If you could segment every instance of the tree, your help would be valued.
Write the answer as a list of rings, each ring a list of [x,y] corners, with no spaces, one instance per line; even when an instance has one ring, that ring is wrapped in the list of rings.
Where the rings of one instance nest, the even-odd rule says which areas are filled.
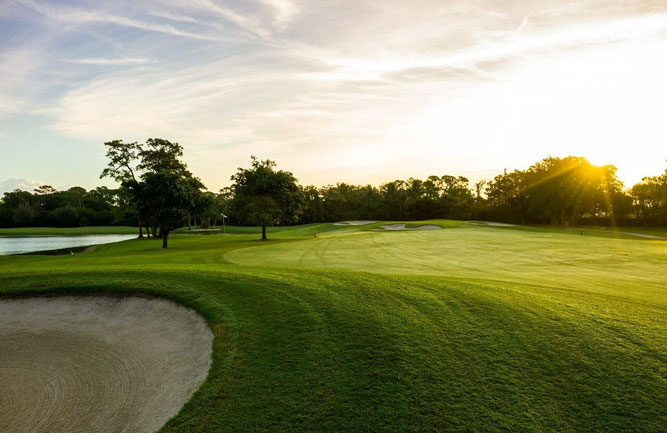
[[[57,190],[56,189],[49,185],[42,185],[37,188],[34,189],[34,192],[39,195],[48,195],[57,192]]]
[[[75,207],[69,205],[62,207],[55,210],[54,215],[55,220],[60,227],[75,227],[79,225],[79,213]]]
[[[145,201],[151,197],[146,190],[145,182],[147,174],[156,174],[162,172],[168,172],[177,173],[185,178],[195,179],[187,170],[187,166],[180,159],[183,155],[183,148],[177,143],[158,138],[150,138],[142,145],[136,142],[126,143],[121,140],[115,140],[104,143],[107,149],[106,155],[109,160],[109,165],[103,171],[100,177],[109,177],[120,183],[122,188],[129,190],[132,198],[131,203],[138,212],[139,237],[143,238],[143,226],[145,222],[149,223],[153,222],[153,236],[157,232],[155,216],[150,213],[150,207]],[[157,189],[151,189],[153,194]]]
[[[487,201],[490,208],[490,216],[494,219],[508,222],[527,223],[527,198],[525,192],[525,172],[518,170],[512,172],[496,176],[492,181],[488,182],[486,191],[487,195]]]
[[[101,173],[100,178],[109,177],[121,184],[121,187],[130,191],[132,199],[131,203],[138,211],[138,218],[139,238],[143,238],[143,224],[146,215],[141,211],[142,207],[140,202],[142,185],[138,179],[137,172],[138,171],[137,162],[142,151],[142,147],[137,142],[125,143],[121,140],[115,140],[104,143],[106,150],[106,156],[109,160],[108,166]]]
[[[642,178],[642,182],[633,186],[630,193],[634,203],[636,217],[646,225],[649,224],[654,225],[667,226],[667,169],[662,175]]]
[[[142,192],[144,196],[142,201],[145,210],[149,212],[154,223],[159,229],[163,241],[162,248],[168,248],[168,238],[171,231],[181,226],[187,218],[189,209],[194,208],[194,197],[201,192],[194,182],[183,174],[166,170],[162,170],[156,173],[151,172],[144,174],[144,185]]]
[[[141,146],[137,142],[125,143],[121,140],[111,141],[103,143],[107,150],[105,155],[109,160],[108,166],[102,171],[100,178],[109,177],[121,184],[130,181],[137,181],[136,171],[137,172],[136,163],[142,150]]]
[[[195,226],[197,220],[199,220],[200,226],[207,229],[210,224],[210,219],[214,216],[215,194],[208,192],[202,192],[204,186],[198,178],[190,177],[188,180],[190,189],[193,193],[192,202],[192,207],[188,211],[188,221],[192,216],[195,220]]]
[[[610,220],[614,219],[613,206],[614,198],[622,190],[622,185],[616,176],[616,168],[610,165],[600,166],[594,166],[584,158],[570,156],[565,158],[547,158],[529,168],[525,175],[525,190],[527,194],[531,212],[539,219],[548,219],[553,224],[557,222],[564,226],[575,226],[579,218],[585,215],[598,219],[602,216]]]
[[[17,225],[28,225],[34,220],[35,216],[35,211],[26,203],[21,203],[15,208],[13,212],[12,219],[13,223]]]
[[[138,155],[141,161],[138,167],[139,170],[156,173],[162,171],[167,171],[183,173],[187,172],[187,165],[180,160],[183,155],[183,149],[181,145],[164,139],[156,138],[151,138],[146,141],[145,145],[139,148]]]
[[[247,224],[258,225],[262,227],[262,240],[267,240],[266,227],[278,224],[288,224],[297,222],[304,200],[300,187],[292,173],[282,170],[275,170],[276,162],[269,160],[260,160],[252,155],[250,168],[239,168],[236,174],[232,175],[233,207],[235,218]]]
[[[402,180],[394,180],[396,181],[386,183],[380,186],[380,193],[385,206],[384,213],[391,220],[401,220],[405,219],[406,195],[406,182]]]
[[[440,183],[442,191],[443,214],[456,219],[468,219],[472,216],[470,211],[474,198],[469,187],[469,181],[466,177],[458,176],[445,175],[440,177]]]
[[[322,198],[318,190],[315,186],[307,186],[302,189],[302,193],[304,198],[304,204],[302,209],[301,220],[303,222],[308,223],[324,221],[325,215]]]

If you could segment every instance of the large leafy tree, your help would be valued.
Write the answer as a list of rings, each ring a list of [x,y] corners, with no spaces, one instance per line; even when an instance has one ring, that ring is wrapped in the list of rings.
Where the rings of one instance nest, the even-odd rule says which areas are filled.
[[[233,209],[235,219],[247,224],[262,226],[262,240],[267,240],[266,227],[278,224],[288,224],[297,222],[304,200],[302,192],[295,178],[291,172],[275,169],[276,163],[270,160],[260,160],[253,156],[250,168],[239,168],[236,174],[232,175]]]
[[[202,198],[203,184],[187,170],[187,165],[182,161],[183,149],[180,144],[159,138],[149,138],[145,144],[126,143],[121,140],[116,140],[105,143],[109,163],[100,177],[111,177],[131,192],[132,202],[139,216],[140,237],[142,237],[142,224],[147,221],[152,228],[154,236],[159,228],[163,242],[163,247],[167,247],[169,233],[189,215],[205,213],[203,207],[210,202]]]
[[[561,225],[576,225],[578,218],[584,215],[614,217],[613,203],[623,187],[616,177],[616,168],[610,165],[600,166],[594,166],[584,158],[571,156],[564,158],[547,158],[529,168],[526,174],[526,184],[525,189],[528,195],[532,211],[539,217],[548,217],[551,223],[560,222]]]
[[[154,222],[158,225],[162,239],[162,248],[168,248],[168,238],[171,231],[179,227],[187,220],[188,210],[193,208],[197,195],[200,194],[201,182],[196,182],[180,173],[167,170],[161,170],[157,172],[149,172],[144,175],[144,184],[143,191],[144,197],[142,201],[146,211],[150,213]]]

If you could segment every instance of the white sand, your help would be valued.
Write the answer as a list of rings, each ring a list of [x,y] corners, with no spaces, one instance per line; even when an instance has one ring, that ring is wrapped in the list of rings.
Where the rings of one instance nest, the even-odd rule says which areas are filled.
[[[334,223],[334,225],[341,226],[358,226],[371,224],[376,222],[377,221],[365,220],[355,220],[351,221],[346,221]]]
[[[667,240],[667,237],[660,236],[641,233],[631,232],[620,231],[608,230],[595,229],[579,228],[572,228],[572,230],[587,231],[592,231],[612,233],[623,234],[648,239],[663,240]]]
[[[667,238],[665,237],[653,235],[639,233],[625,232],[618,232],[620,233],[627,234],[642,238],[652,239],[667,240]]]
[[[411,228],[406,228],[404,223],[398,223],[396,224],[389,224],[380,226],[380,228],[373,230],[378,231],[398,231],[398,230],[402,231],[423,230],[438,230],[442,227],[435,225],[421,225],[417,227]]]
[[[380,226],[380,229],[385,230],[405,230],[405,224],[401,223],[397,224],[389,224]]]
[[[641,233],[630,232],[609,230],[594,229],[584,228],[579,228],[573,227],[569,230],[580,231],[595,231],[602,232],[623,234],[648,239],[663,240],[667,240],[667,237],[660,236]],[[497,222],[467,222],[472,225],[489,226],[497,226],[501,227],[516,226],[513,224],[501,223]]]
[[[166,300],[126,297],[85,296],[81,297],[38,297],[0,300],[0,432],[25,433],[32,432],[66,433],[149,433],[155,431],[176,414],[206,378],[211,362],[211,348],[213,336],[204,319],[193,311]]]

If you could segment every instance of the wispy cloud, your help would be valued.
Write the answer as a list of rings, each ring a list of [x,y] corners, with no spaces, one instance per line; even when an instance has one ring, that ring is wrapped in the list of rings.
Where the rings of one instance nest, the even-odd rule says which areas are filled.
[[[162,11],[150,11],[150,15],[157,17],[162,18],[173,21],[181,22],[194,23],[198,23],[202,22],[195,18],[188,16],[180,14],[176,14]]]
[[[197,11],[204,11],[214,15],[227,21],[235,24],[247,34],[254,37],[264,38],[268,38],[271,34],[269,30],[262,26],[258,19],[251,16],[241,14],[229,7],[222,6],[216,2],[211,0],[190,0],[186,2],[174,2],[170,0],[170,3],[181,8]]]
[[[284,24],[293,19],[297,15],[299,11],[298,7],[293,0],[262,0],[262,2],[272,7],[275,11],[274,20],[280,25]]]
[[[52,19],[72,23],[107,23],[134,28],[146,31],[156,32],[160,33],[203,40],[219,41],[223,39],[215,35],[191,32],[178,29],[170,25],[153,23],[118,15],[110,14],[70,7],[57,6],[56,7],[33,0],[18,0],[24,5]]]
[[[250,153],[277,159],[304,176],[306,181],[324,183],[333,179],[360,180],[382,177],[382,173],[417,175],[426,170],[484,172],[517,159],[517,151],[530,158],[544,156],[566,139],[588,150],[598,139],[613,143],[639,129],[645,142],[652,143],[651,132],[659,136],[656,117],[648,108],[667,98],[663,76],[667,71],[667,62],[659,56],[667,47],[667,3],[654,1],[594,0],[583,2],[556,0],[507,2],[492,0],[468,1],[404,0],[319,2],[292,0],[257,0],[243,3],[220,0],[160,0],[75,3],[19,0],[21,6],[1,9],[9,18],[4,21],[10,32],[13,17],[34,26],[16,41],[46,32],[50,36],[20,47],[0,45],[0,107],[10,105],[14,111],[47,115],[49,134],[95,143],[117,136],[139,141],[151,136],[164,136],[186,143],[191,164],[210,186],[220,185]],[[601,135],[611,118],[614,134]],[[629,115],[634,128],[618,120]]]
[[[142,57],[122,57],[120,58],[89,58],[67,59],[63,59],[64,62],[71,63],[89,65],[138,65],[150,63],[155,61],[148,58]]]
[[[4,115],[20,112],[28,108],[29,103],[25,99],[26,92],[21,90],[29,85],[29,77],[42,66],[43,60],[23,47],[19,49],[9,49],[0,55],[0,75],[2,78],[0,81],[0,118]],[[29,49],[34,45],[28,45]]]

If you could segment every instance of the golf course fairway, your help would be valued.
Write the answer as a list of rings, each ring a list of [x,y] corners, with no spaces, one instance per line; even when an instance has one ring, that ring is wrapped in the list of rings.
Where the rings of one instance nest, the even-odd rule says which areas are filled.
[[[373,231],[391,220],[361,226],[320,224],[270,229],[268,241],[259,241],[257,229],[229,227],[228,234],[173,234],[167,250],[162,250],[160,240],[134,240],[100,246],[90,253],[57,256],[0,256],[0,294],[10,296],[45,294],[75,295],[107,293],[163,297],[193,309],[205,318],[213,334],[212,364],[206,380],[180,412],[159,431],[165,432],[665,432],[667,426],[667,241],[606,232],[476,225],[463,222],[438,220],[406,223],[406,228],[437,224],[441,230]]]

